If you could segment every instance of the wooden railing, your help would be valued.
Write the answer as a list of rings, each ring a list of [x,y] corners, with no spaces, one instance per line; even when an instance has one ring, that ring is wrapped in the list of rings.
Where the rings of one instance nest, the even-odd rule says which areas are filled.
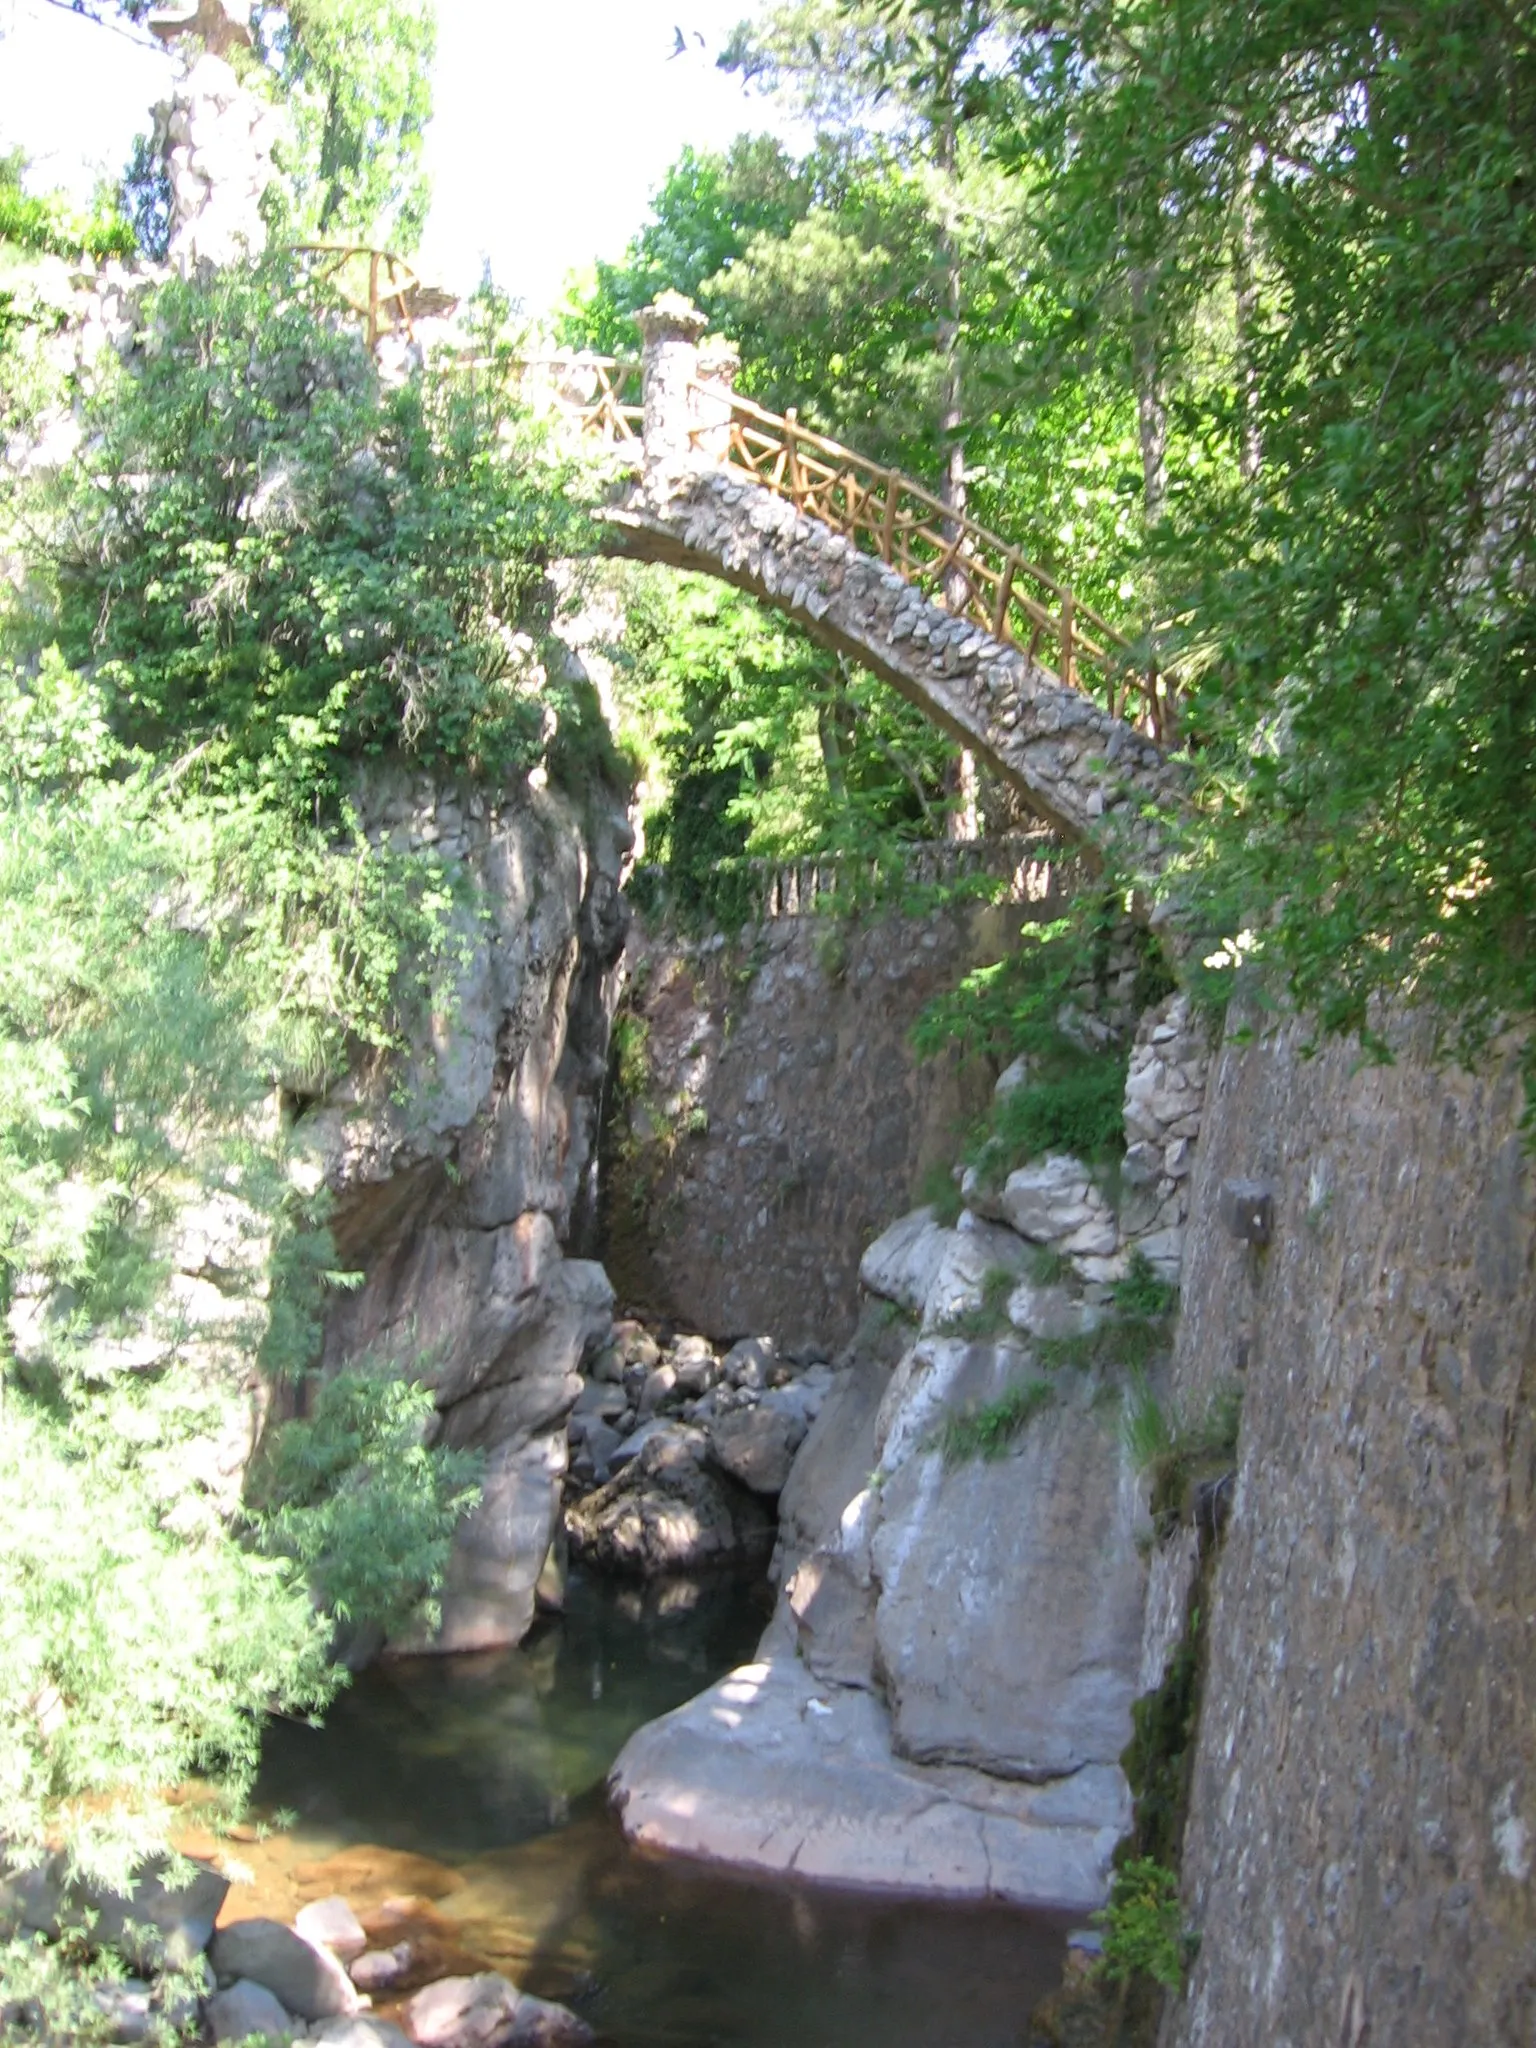
[[[575,426],[580,437],[637,453],[641,449],[644,413],[641,363],[634,361],[581,353],[521,358],[514,366],[530,402],[537,408],[542,398],[554,404]]]
[[[715,385],[696,385],[701,421],[691,435],[698,452],[741,471],[893,568],[938,604],[1049,667],[1066,686],[1102,698],[1111,714],[1135,724],[1161,743],[1172,736],[1176,680],[1145,660],[1128,639],[1065,585],[971,518],[956,515],[933,493],[893,468],[883,467],[800,425],[793,411],[781,417]]]
[[[885,563],[936,603],[1055,672],[1062,684],[1102,700],[1109,711],[1164,744],[1173,738],[1177,681],[1059,579],[967,515],[956,515],[935,493],[893,468],[880,465],[800,424],[793,410],[779,417],[716,382],[694,384],[697,423],[690,434],[696,455],[742,472]],[[638,456],[643,449],[643,382],[640,362],[581,352],[522,359],[512,366],[533,406],[549,402],[573,423],[582,438]],[[319,270],[366,321],[370,349],[385,331],[412,334],[411,303],[422,287],[408,264],[392,253],[346,244],[314,243],[301,252],[327,260]],[[346,290],[346,266],[361,258],[367,263],[366,294]]]
[[[399,331],[414,339],[412,302],[422,285],[408,262],[391,252],[348,243],[316,242],[296,245],[295,253],[315,260],[312,267],[318,281],[330,283],[347,305],[364,320],[368,349],[373,350],[384,334]]]

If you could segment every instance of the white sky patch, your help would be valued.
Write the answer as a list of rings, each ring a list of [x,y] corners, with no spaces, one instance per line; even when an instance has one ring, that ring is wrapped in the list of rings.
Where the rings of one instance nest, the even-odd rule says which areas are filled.
[[[150,107],[167,93],[175,70],[170,56],[138,31],[118,32],[38,0],[0,0],[0,149],[22,148],[33,163],[28,185],[35,190],[62,187],[84,205],[101,179],[115,182],[126,165],[135,135],[150,130]]]
[[[717,52],[751,0],[439,0],[439,55],[434,77],[436,115],[427,139],[434,203],[418,266],[426,277],[462,291],[475,285],[487,260],[499,285],[537,311],[559,297],[568,275],[619,254],[646,216],[651,196],[683,148],[721,149],[739,132],[770,130],[803,148],[809,131],[714,65]],[[0,0],[0,149],[21,146],[34,161],[32,188],[62,185],[84,202],[100,177],[116,178],[172,76],[172,61],[137,35],[118,34],[39,0]]]

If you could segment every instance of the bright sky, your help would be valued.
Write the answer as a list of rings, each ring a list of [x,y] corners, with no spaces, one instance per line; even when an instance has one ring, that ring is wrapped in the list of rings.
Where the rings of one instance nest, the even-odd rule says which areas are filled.
[[[684,145],[719,147],[745,127],[791,133],[782,113],[715,68],[714,54],[753,0],[438,0],[440,39],[435,81],[436,115],[428,140],[435,203],[419,265],[425,275],[461,290],[474,284],[487,257],[499,284],[537,309],[556,297],[568,272],[618,254],[646,214],[649,196]],[[85,197],[99,175],[117,175],[171,74],[166,58],[41,0],[0,0],[0,147],[23,146],[38,165],[32,182],[64,185]],[[687,50],[675,55],[679,30]]]

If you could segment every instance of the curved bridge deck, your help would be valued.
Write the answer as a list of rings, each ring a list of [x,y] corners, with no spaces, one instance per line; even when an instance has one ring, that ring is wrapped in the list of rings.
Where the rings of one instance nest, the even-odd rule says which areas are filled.
[[[685,301],[665,296],[639,316],[647,347],[641,365],[581,355],[530,366],[544,395],[587,436],[632,458],[637,477],[622,501],[600,516],[604,551],[719,577],[793,617],[817,640],[880,676],[1016,789],[1042,818],[1100,854],[1113,852],[1131,870],[1147,876],[1161,866],[1160,816],[1183,801],[1185,775],[1163,750],[1173,724],[1176,679],[1148,665],[1126,638],[1058,581],[978,523],[952,513],[926,488],[738,395],[730,387],[735,358],[697,348],[704,320]]]

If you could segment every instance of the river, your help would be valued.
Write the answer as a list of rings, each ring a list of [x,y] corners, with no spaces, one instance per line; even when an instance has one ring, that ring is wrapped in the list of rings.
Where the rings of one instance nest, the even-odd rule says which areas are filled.
[[[958,1907],[741,1879],[716,1868],[642,1856],[628,1846],[604,1799],[604,1775],[628,1733],[750,1657],[765,1619],[762,1584],[683,1582],[647,1593],[575,1575],[564,1616],[541,1623],[522,1648],[489,1656],[390,1663],[362,1674],[334,1706],[323,1729],[276,1723],[267,1742],[256,1807],[274,1819],[275,1835],[246,1849],[256,1878],[249,1909],[285,1912],[322,1889],[342,1891],[366,1917],[393,1893],[432,1900],[406,1911],[400,1927],[446,1969],[497,1967],[529,1991],[574,2005],[614,2048],[1019,2048],[1032,2007],[1060,1981],[1066,1924],[998,1907]]]

